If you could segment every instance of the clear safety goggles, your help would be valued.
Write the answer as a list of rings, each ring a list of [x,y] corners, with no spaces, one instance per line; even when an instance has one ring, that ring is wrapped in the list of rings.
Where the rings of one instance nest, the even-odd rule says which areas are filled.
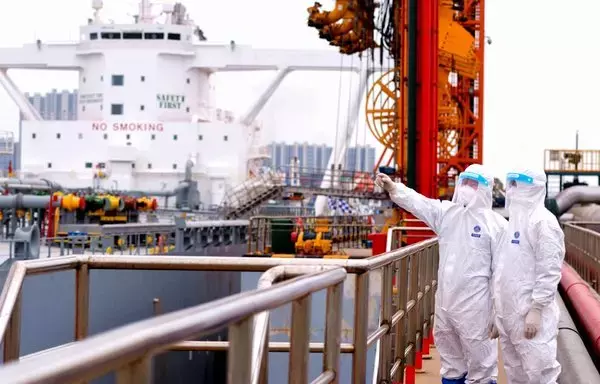
[[[462,172],[459,176],[459,182],[458,180],[459,185],[465,186],[469,186],[475,189],[482,185],[488,188],[489,184],[486,178],[478,174],[470,172]]]
[[[533,178],[527,175],[519,173],[508,173],[507,176],[507,187],[510,188],[518,187],[519,185],[528,186],[533,185],[534,181]]]

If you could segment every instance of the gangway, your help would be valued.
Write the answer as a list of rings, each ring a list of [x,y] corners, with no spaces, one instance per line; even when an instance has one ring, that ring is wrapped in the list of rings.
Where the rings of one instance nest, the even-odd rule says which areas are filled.
[[[374,185],[373,174],[369,172],[335,169],[330,170],[322,169],[295,167],[282,167],[276,171],[270,170],[262,174],[248,179],[231,190],[225,197],[223,204],[226,218],[231,219],[240,218],[255,213],[256,209],[269,200],[276,200],[288,195],[298,195],[304,197],[316,196],[320,195],[339,198],[369,200],[387,200],[387,194],[380,188]],[[328,187],[323,187],[323,180],[327,181]]]
[[[79,255],[14,262],[0,297],[0,336],[4,344],[3,356],[5,365],[0,368],[0,383],[52,383],[85,382],[112,370],[117,372],[117,383],[151,383],[152,356],[162,351],[229,351],[228,383],[266,383],[271,355],[265,351],[289,353],[288,383],[367,383],[373,363],[368,352],[379,342],[377,382],[408,384],[438,382],[436,360],[423,361],[431,342],[438,246],[437,239],[433,238],[366,259],[327,259],[236,257],[137,256]],[[161,315],[91,336],[88,331],[90,298],[89,293],[90,272],[99,269],[127,270],[245,271],[263,272],[257,289],[186,309]],[[74,341],[60,346],[25,356],[20,354],[22,289],[25,276],[62,271],[76,271]],[[566,233],[569,252],[576,252],[571,258],[581,260],[573,267],[590,269],[591,262],[598,263],[595,254],[579,251],[586,244],[600,242],[600,234],[571,225]],[[292,303],[290,342],[273,342],[267,336],[266,327],[270,322],[268,312],[287,303]],[[326,290],[325,338],[321,343],[310,338],[311,299],[322,290]],[[350,291],[354,301],[351,343],[342,338],[342,299]],[[379,324],[371,331],[368,325],[368,311],[371,295],[370,288],[380,289],[381,306]],[[229,328],[229,341],[199,341],[198,335],[211,333],[221,328]],[[316,372],[308,363],[310,353],[323,353],[323,359]],[[381,283],[376,288],[369,280],[376,274]],[[342,363],[344,354],[352,357],[350,365]],[[578,364],[583,359],[579,358],[572,364]],[[426,373],[416,373],[425,367]],[[394,290],[394,277],[398,284]]]

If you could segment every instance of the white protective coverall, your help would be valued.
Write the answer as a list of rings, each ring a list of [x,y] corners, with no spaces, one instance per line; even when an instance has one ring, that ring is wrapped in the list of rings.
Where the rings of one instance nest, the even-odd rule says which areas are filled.
[[[387,187],[391,200],[423,221],[437,234],[439,241],[439,257],[438,284],[435,303],[434,340],[441,359],[441,374],[443,384],[476,383],[495,383],[497,379],[497,341],[489,339],[488,330],[493,321],[491,288],[492,266],[492,252],[508,223],[502,216],[492,211],[492,197],[493,179],[481,165],[471,165],[460,176],[452,202],[427,198],[400,183]]]
[[[555,216],[545,208],[544,202],[546,191],[546,174],[542,171],[523,169],[507,174],[506,205],[509,215],[508,229],[494,260],[494,301],[497,318],[496,324],[499,332],[505,369],[509,384],[556,384],[560,370],[560,365],[556,359],[559,311],[556,301],[557,286],[561,277],[561,269],[565,254],[564,235]]]

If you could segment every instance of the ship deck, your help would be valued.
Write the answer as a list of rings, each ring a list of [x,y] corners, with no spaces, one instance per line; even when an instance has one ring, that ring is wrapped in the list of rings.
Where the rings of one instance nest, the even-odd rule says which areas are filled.
[[[416,380],[416,384],[439,384],[441,380],[440,373],[439,375],[441,364],[439,356],[437,351],[434,346],[430,349],[430,353],[431,359],[423,359],[423,370],[417,371]],[[502,363],[501,353],[499,353],[499,369],[498,384],[506,384],[507,382],[505,374]]]
[[[346,383],[371,383],[374,375],[381,381],[398,383],[400,372],[417,370],[416,377],[405,376],[403,384],[440,383],[440,358],[435,346],[431,346],[420,365],[419,356],[427,344],[434,313],[438,245],[436,239],[430,239],[370,259],[371,249],[342,248],[344,256],[319,259],[308,257],[238,257],[243,251],[226,257],[174,254],[143,257],[152,248],[125,249],[110,256],[89,249],[78,252],[101,257],[63,258],[56,256],[73,254],[68,247],[41,247],[41,260],[29,260],[13,266],[7,283],[0,308],[11,314],[11,320],[0,327],[0,335],[7,334],[3,360],[15,362],[0,368],[0,382],[14,382],[9,379],[29,374],[32,367],[50,366],[44,374],[47,382],[67,371],[79,378],[87,377],[86,367],[97,366],[97,372],[117,370],[119,375],[135,370],[150,375],[151,357],[147,352],[167,348],[173,357],[179,351],[205,351],[198,356],[225,350],[240,362],[228,367],[229,372],[237,374],[232,382],[246,382],[251,370],[237,369],[242,362],[247,369],[256,363],[252,362],[254,339],[262,340],[272,353],[264,355],[270,382],[278,382],[288,372],[299,372],[306,377],[319,377],[315,382],[329,382],[339,374],[339,381]],[[143,306],[150,317],[121,325],[117,324],[95,333],[88,333],[88,316],[114,306],[119,301],[96,276],[105,276],[110,283],[151,281],[152,288],[162,281],[152,271],[208,272],[205,276],[214,276],[215,272],[242,272],[242,293],[179,309],[164,311],[154,305],[173,301],[157,292],[150,292]],[[28,280],[29,286],[23,284],[25,276],[67,271],[75,270],[75,284],[48,276],[45,282],[54,286],[60,281],[76,291],[69,315],[75,311],[76,318],[72,328],[84,336],[57,349],[44,349],[57,343],[23,353],[15,336],[19,320],[20,290],[23,286],[23,334],[30,336],[34,331],[30,308],[38,308],[39,304],[32,305],[30,288],[35,281],[41,287],[41,280]],[[559,361],[564,367],[560,382],[600,382],[600,376],[584,343],[584,337],[573,333],[574,327],[567,308],[559,297],[564,328],[559,329]],[[576,252],[593,239],[600,239],[598,234],[570,224],[565,224],[565,237],[568,253],[566,262],[578,266],[587,254]],[[205,324],[229,325],[228,335],[209,336],[214,328],[204,328]],[[182,274],[163,279],[168,287],[176,286],[181,293]],[[57,371],[50,367],[66,355],[73,364]],[[565,279],[575,282],[580,297],[586,289],[595,291],[577,280],[573,274]],[[498,384],[507,383],[500,356]],[[101,271],[89,280],[91,270],[121,270],[113,276]],[[94,356],[81,363],[88,350],[94,350]],[[0,243],[0,253],[8,253],[9,245]],[[212,290],[219,279],[205,280]],[[146,359],[143,366],[129,352]],[[254,318],[257,313],[269,313],[268,318]],[[590,294],[588,306],[599,301]],[[244,337],[253,326],[254,338]],[[67,339],[72,337],[71,327],[66,327]],[[150,331],[157,336],[150,341],[146,336]],[[118,286],[117,293],[133,287]],[[199,333],[212,339],[197,340]],[[99,303],[99,298],[110,298],[108,303]],[[193,290],[198,287],[194,280],[189,286]],[[397,351],[404,351],[404,358],[396,356]],[[161,375],[171,372],[161,366]],[[197,367],[199,362],[195,361],[189,365]]]

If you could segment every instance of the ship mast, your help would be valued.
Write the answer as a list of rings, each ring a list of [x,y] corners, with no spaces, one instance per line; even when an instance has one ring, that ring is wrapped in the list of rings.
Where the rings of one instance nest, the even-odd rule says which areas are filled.
[[[141,0],[139,4],[139,18],[138,22],[141,23],[146,24],[150,24],[154,21],[153,20],[151,9],[151,4],[149,0]]]

